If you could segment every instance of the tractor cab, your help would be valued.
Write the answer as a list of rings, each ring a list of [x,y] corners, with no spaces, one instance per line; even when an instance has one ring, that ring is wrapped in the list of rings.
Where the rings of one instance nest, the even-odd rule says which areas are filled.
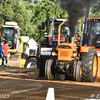
[[[60,43],[63,43],[70,42],[70,31],[68,27],[68,22],[66,21],[61,27],[60,33],[61,31],[60,38]],[[58,40],[58,33],[59,25],[63,22],[61,21],[65,21],[65,19],[56,19],[54,23],[53,37],[53,43],[55,46],[55,42],[57,47],[58,42],[57,44]]]
[[[47,28],[48,32],[43,33],[45,34],[44,40],[41,44],[42,47],[52,47],[56,48],[58,44],[58,32],[59,26],[62,22],[66,20],[67,19],[57,19],[53,17],[48,21],[50,21],[49,24],[51,25],[47,26]],[[67,22],[63,25],[62,25],[61,29],[60,42],[63,43],[68,42],[68,37],[70,36],[70,32],[68,26],[68,22]]]
[[[89,32],[88,37],[88,41],[87,45],[90,46],[95,46],[96,48],[100,48],[100,41],[99,43],[100,39],[100,18],[91,18],[93,19],[89,19],[91,20]]]
[[[10,49],[19,49],[19,47],[20,47],[18,43],[19,42],[20,30],[19,32],[20,29],[16,22],[6,22],[4,26],[3,24],[1,30],[2,30],[1,35],[1,41],[5,41],[3,42],[8,41],[9,41],[9,45]]]

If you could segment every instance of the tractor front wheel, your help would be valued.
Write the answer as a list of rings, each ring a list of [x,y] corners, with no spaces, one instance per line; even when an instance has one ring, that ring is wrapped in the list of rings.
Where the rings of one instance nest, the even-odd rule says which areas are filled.
[[[45,66],[45,77],[50,80],[52,80],[54,78],[53,75],[53,60],[50,59],[46,61]]]
[[[46,60],[45,67],[45,78],[48,79],[47,73],[48,65],[48,60]]]
[[[74,68],[73,79],[79,82],[82,80],[82,62],[81,61],[77,61],[74,66]]]
[[[82,62],[80,61],[77,62],[76,75],[76,81],[80,82],[82,79]]]

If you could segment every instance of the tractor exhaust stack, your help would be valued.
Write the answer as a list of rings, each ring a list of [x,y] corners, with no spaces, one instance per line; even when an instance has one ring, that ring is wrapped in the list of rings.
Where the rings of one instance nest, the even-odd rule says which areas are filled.
[[[71,37],[71,44],[74,44],[74,37]]]

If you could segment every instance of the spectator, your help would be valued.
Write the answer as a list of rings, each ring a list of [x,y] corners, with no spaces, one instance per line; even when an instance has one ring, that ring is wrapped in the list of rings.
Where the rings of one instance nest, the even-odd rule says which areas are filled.
[[[5,40],[5,44],[2,46],[3,52],[3,57],[6,61],[6,66],[8,66],[8,52],[9,48],[8,43],[10,42],[6,41]],[[4,65],[4,60],[3,63]]]
[[[2,59],[2,68],[4,65],[4,61],[2,48],[3,44],[3,41],[1,41],[0,46],[0,56]]]

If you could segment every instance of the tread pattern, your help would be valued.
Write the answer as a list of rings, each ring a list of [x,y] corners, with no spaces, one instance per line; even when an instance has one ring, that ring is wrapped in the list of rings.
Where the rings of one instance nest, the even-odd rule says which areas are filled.
[[[97,59],[97,54],[95,49],[89,48],[89,49],[88,53],[83,53],[81,54],[82,68],[82,81],[87,82],[94,82],[96,79],[97,74],[97,70],[96,69],[96,74],[94,78],[93,75],[93,65],[94,57],[96,56]],[[98,58],[97,60],[97,68],[98,66]]]
[[[80,61],[77,62],[76,73],[76,81],[79,82],[82,80],[82,72],[80,76],[80,69],[82,69],[82,62]]]
[[[48,79],[47,74],[47,70],[48,60],[46,60],[45,67],[45,78]]]
[[[52,69],[51,68],[53,64],[53,60],[50,59],[46,61],[45,66],[45,77],[50,80],[52,80],[54,78],[52,72],[51,74]]]

